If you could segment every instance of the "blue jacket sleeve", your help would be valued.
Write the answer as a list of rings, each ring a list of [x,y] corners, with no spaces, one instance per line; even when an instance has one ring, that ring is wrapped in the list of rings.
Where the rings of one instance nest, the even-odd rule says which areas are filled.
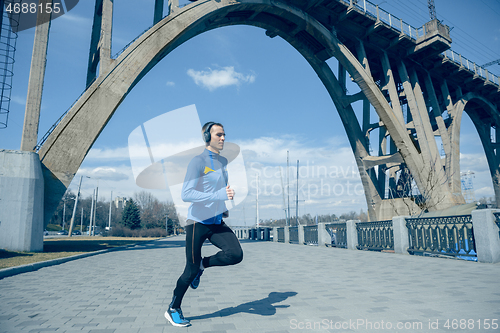
[[[224,201],[228,199],[225,187],[222,188],[214,192],[208,193],[200,191],[197,188],[198,182],[201,181],[202,175],[202,161],[196,158],[195,158],[189,163],[188,167],[183,185],[181,196],[182,200],[186,202],[195,202],[218,201]]]

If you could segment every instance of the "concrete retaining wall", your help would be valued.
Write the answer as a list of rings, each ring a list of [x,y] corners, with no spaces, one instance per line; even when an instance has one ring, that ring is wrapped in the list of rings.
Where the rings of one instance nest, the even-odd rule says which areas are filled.
[[[43,225],[44,183],[41,165],[38,154],[31,152],[8,150],[0,150],[0,248],[15,251],[25,251],[34,252],[43,251]]]

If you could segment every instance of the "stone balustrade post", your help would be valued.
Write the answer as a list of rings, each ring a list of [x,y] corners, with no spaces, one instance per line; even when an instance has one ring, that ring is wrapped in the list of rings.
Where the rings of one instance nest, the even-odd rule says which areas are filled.
[[[357,233],[356,224],[360,222],[359,220],[350,220],[346,222],[347,232],[347,248],[351,250],[357,250],[358,241],[358,237]]]
[[[474,237],[478,261],[481,262],[495,263],[500,262],[500,240],[499,229],[495,221],[494,212],[500,212],[498,209],[482,209],[472,211],[472,220]]]
[[[266,241],[270,241],[270,236],[271,228],[266,227],[265,229],[264,227],[264,239],[262,240]]]
[[[273,236],[273,242],[278,242],[278,227],[274,227],[272,228]]]
[[[394,245],[394,249],[395,253],[404,254],[410,255],[407,251],[409,247],[409,243],[408,230],[406,226],[406,218],[408,218],[411,216],[397,216],[392,218],[393,227]]]
[[[289,244],[290,243],[290,239],[289,226],[285,226],[284,229],[284,242],[285,244]]]
[[[327,232],[326,227],[326,223],[318,223],[318,246],[326,246],[327,244],[331,244],[331,237],[329,233]]]
[[[304,226],[302,225],[298,225],[298,240],[300,245],[304,245],[305,241],[304,232]]]

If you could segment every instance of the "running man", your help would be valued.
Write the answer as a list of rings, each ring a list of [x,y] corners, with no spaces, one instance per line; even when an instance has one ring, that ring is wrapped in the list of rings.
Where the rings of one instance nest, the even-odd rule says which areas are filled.
[[[225,136],[224,128],[220,123],[208,122],[201,128],[206,147],[202,154],[194,157],[188,165],[182,191],[182,200],[191,203],[189,207],[186,226],[186,263],[185,270],[179,278],[173,293],[173,298],[165,315],[166,319],[173,325],[183,327],[190,326],[189,320],[185,319],[181,310],[181,302],[189,286],[194,289],[198,288],[201,276],[206,268],[214,266],[224,266],[237,264],[242,261],[243,253],[239,241],[233,232],[224,222],[222,218],[228,216],[224,200],[233,200],[235,193],[228,184],[227,165],[227,159],[219,155],[224,146]],[[202,258],[201,251],[203,243],[207,239],[221,250],[214,255]]]

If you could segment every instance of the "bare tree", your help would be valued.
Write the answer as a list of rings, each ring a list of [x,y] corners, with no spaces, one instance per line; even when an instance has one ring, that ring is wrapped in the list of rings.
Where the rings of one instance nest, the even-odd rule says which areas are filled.
[[[141,210],[142,211],[148,209],[153,205],[155,201],[159,201],[150,193],[145,191],[142,191],[138,193],[134,193],[134,200]]]
[[[400,164],[400,170],[396,172],[397,177],[396,186],[389,188],[389,199],[395,214],[399,216],[405,215],[420,216],[424,213],[435,209],[441,203],[445,200],[446,194],[442,192],[442,186],[448,183],[448,178],[440,179],[435,175],[439,174],[436,169],[436,162],[432,163],[427,173],[421,170],[420,174],[424,174],[423,188],[419,189],[413,176],[405,164]],[[402,201],[403,205],[395,204]]]
[[[134,193],[134,198],[140,209],[141,215],[141,226],[146,229],[161,228],[165,228],[168,220],[172,227],[178,228],[179,222],[174,204],[170,202],[160,202],[155,196],[150,193],[145,191],[142,191],[138,193]]]

